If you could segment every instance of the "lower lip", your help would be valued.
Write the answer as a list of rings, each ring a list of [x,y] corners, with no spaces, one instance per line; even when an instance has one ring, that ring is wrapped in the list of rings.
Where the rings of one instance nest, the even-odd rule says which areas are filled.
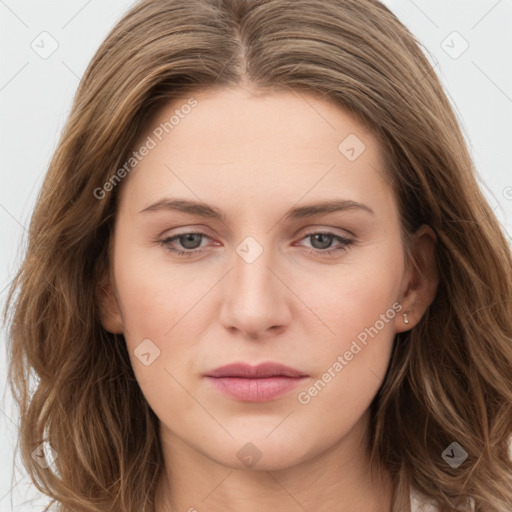
[[[277,398],[297,387],[305,381],[306,377],[299,377],[295,378],[282,376],[277,377],[261,378],[216,377],[206,377],[215,388],[227,395],[239,400],[251,402],[260,402],[272,400]]]

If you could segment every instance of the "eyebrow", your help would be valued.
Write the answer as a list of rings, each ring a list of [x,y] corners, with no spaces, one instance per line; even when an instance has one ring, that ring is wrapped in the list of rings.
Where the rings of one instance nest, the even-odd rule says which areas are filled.
[[[226,217],[222,210],[205,203],[181,199],[164,198],[159,200],[137,213],[142,213],[156,211],[176,211],[219,220],[225,223]],[[371,214],[376,214],[371,208],[364,204],[351,200],[340,199],[336,200],[330,200],[292,208],[284,216],[285,220],[293,220],[307,218],[319,215],[348,210],[360,210],[365,211]]]

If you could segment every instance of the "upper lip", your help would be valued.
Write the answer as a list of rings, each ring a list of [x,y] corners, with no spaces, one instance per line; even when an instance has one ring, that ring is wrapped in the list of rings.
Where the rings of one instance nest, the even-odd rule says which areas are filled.
[[[290,377],[306,377],[308,375],[296,369],[278,363],[270,362],[266,362],[255,366],[245,363],[232,363],[218,368],[207,373],[206,376],[211,377],[230,377],[253,378],[260,378],[281,376]]]

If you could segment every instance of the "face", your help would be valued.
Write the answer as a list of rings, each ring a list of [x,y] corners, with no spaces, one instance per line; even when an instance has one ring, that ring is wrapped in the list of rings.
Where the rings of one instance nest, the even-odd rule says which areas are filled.
[[[160,420],[163,444],[184,446],[223,465],[239,468],[247,467],[247,455],[260,459],[257,467],[269,469],[287,468],[336,446],[354,432],[365,432],[368,409],[386,372],[395,333],[415,324],[412,295],[407,295],[410,276],[404,258],[396,200],[384,174],[382,152],[373,135],[345,111],[315,96],[290,92],[254,95],[236,88],[197,93],[164,107],[139,142],[140,161],[122,184],[112,252],[112,288],[115,299],[102,320],[107,330],[124,333],[136,378],[148,402]],[[252,365],[271,362],[296,369],[302,377],[277,377],[262,379],[204,376],[231,362]],[[404,326],[402,314],[409,308],[409,326]]]

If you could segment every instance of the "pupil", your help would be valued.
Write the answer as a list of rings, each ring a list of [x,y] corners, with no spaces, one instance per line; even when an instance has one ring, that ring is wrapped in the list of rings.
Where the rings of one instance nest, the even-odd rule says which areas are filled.
[[[323,247],[315,247],[318,248],[322,248],[324,249],[330,246],[330,241],[331,243],[330,236],[331,235],[323,234],[318,234],[313,236],[313,240],[318,239],[320,239],[320,245]],[[325,237],[326,241],[323,245],[321,241],[322,237]]]
[[[199,241],[200,243],[200,239],[201,235],[199,234],[192,233],[181,237],[183,246],[188,249],[193,249],[198,247],[194,245],[194,238],[196,238],[196,242]],[[187,245],[189,244],[190,242],[192,246]],[[183,242],[184,239],[184,244]]]

